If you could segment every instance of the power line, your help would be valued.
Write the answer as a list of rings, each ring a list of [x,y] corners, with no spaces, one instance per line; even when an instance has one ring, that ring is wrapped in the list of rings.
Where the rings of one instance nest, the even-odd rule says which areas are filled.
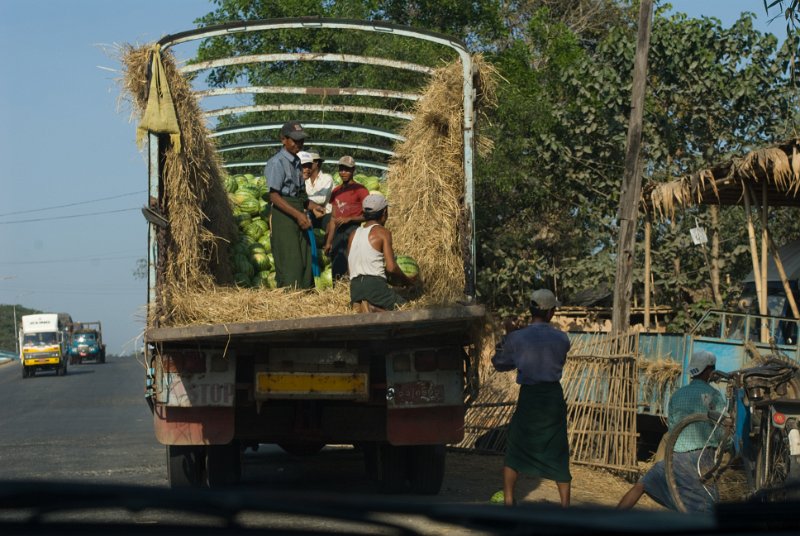
[[[100,215],[133,211],[139,211],[141,208],[127,208],[125,209],[111,210],[107,211],[95,212],[87,214],[82,214],[63,216],[57,216],[45,218],[41,218],[0,222],[0,225],[13,224],[36,222],[66,219],[88,217]]]
[[[34,212],[38,212],[56,209],[69,207],[95,203],[101,201],[111,200],[134,195],[138,195],[146,193],[146,192],[144,190],[133,192],[106,197],[65,204],[33,209],[11,212],[0,214],[0,217],[4,217],[12,215],[25,214]]]

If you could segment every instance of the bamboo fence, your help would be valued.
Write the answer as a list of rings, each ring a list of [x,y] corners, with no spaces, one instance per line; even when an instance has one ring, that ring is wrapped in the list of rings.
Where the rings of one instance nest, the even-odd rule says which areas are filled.
[[[638,473],[636,454],[637,430],[636,423],[639,377],[637,333],[630,333],[619,336],[600,333],[571,347],[563,373],[562,384],[567,404],[568,437],[570,442],[571,462],[629,473]],[[507,428],[516,407],[518,387],[513,380],[515,375],[489,372],[475,402],[469,406],[466,414],[464,439],[454,447],[485,452],[504,452],[506,444]]]

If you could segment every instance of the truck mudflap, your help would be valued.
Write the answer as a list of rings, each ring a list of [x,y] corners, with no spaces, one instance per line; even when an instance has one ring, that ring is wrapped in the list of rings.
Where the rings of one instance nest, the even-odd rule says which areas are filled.
[[[167,352],[158,352],[153,358],[153,373],[154,427],[157,440],[166,445],[228,444],[234,436],[236,354],[231,351],[196,349],[171,349]]]
[[[421,408],[391,409],[387,410],[387,439],[390,444],[398,446],[407,445],[438,444],[454,444],[463,441],[464,429],[465,406],[459,406],[446,406]]]
[[[388,353],[386,374],[387,378],[387,440],[394,445],[436,444],[457,443],[463,439],[465,410],[463,401],[464,393],[464,368],[467,357],[461,347],[448,346],[444,347],[409,349]]]

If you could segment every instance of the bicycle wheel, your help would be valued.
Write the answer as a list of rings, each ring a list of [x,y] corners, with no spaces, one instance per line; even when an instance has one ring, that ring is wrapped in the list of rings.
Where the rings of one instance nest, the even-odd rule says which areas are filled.
[[[695,500],[705,501],[717,499],[716,482],[732,459],[728,459],[723,465],[725,454],[732,454],[730,438],[731,431],[727,426],[719,425],[708,414],[700,413],[688,416],[680,422],[668,433],[665,444],[664,470],[667,487],[675,509],[681,512],[688,512],[684,497],[685,493]],[[689,441],[700,446],[707,445],[703,450],[691,452],[675,452],[675,447],[680,439],[682,443]]]
[[[773,427],[768,413],[766,413],[766,423],[763,424],[759,437],[756,468],[756,491],[781,487],[794,468],[796,473],[797,468],[792,466],[793,460],[788,445],[788,440],[786,436],[786,430]]]

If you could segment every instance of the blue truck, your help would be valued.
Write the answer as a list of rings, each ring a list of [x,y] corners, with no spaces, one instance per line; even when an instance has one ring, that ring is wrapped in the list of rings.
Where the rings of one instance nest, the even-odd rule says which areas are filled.
[[[70,364],[80,364],[87,359],[95,361],[97,363],[105,363],[106,355],[106,347],[102,340],[102,329],[100,321],[96,322],[75,322],[73,332],[70,348]]]

